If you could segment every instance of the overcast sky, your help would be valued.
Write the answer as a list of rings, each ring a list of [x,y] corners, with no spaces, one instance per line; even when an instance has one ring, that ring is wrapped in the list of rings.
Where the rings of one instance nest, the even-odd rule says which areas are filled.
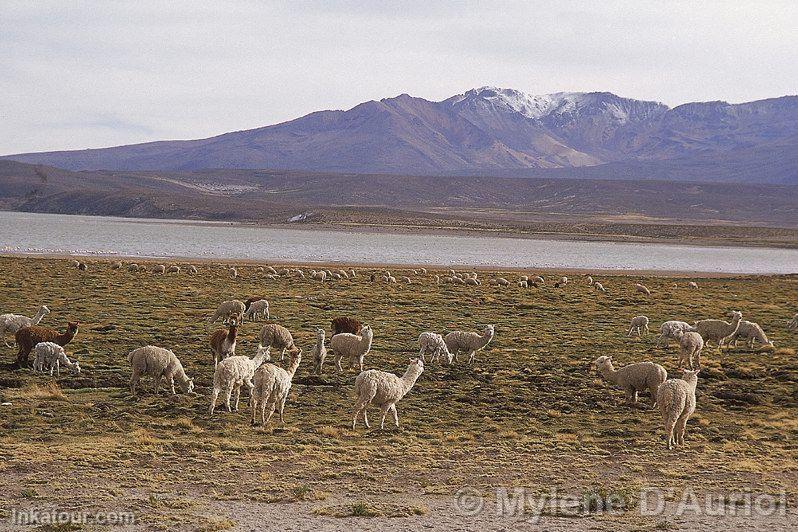
[[[798,2],[788,1],[519,1],[449,2],[433,0],[417,1],[312,2],[132,1],[0,1],[0,154],[106,146],[165,139],[197,138],[289,120],[319,109],[346,109],[367,100],[407,93],[437,101],[477,86],[491,85],[538,93],[562,91],[610,91],[622,96],[660,101],[672,106],[691,101],[722,100],[737,102],[798,93]]]

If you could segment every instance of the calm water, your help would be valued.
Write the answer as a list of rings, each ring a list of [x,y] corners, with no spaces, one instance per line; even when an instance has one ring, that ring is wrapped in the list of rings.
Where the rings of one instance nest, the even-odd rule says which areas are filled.
[[[676,245],[538,240],[486,237],[415,235],[259,228],[212,223],[188,223],[172,221],[0,212],[0,253],[92,254],[112,256],[169,257],[229,259],[251,259],[271,261],[414,264],[543,268],[632,269],[743,273],[798,273],[798,250],[751,248],[681,246]]]

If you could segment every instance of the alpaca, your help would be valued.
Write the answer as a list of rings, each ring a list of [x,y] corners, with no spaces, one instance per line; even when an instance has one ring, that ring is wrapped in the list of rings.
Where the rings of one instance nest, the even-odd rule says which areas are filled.
[[[454,356],[454,360],[459,362],[458,355],[461,350],[469,354],[468,364],[473,363],[476,352],[484,348],[493,339],[495,332],[494,325],[486,325],[481,334],[476,332],[456,331],[448,333],[444,339],[446,345],[448,349]]]
[[[252,426],[257,423],[257,413],[260,412],[261,424],[265,426],[271,418],[276,408],[279,415],[280,423],[284,424],[283,410],[291,388],[293,378],[302,358],[301,349],[292,355],[289,365],[284,369],[272,364],[261,365],[256,371],[254,377],[254,387],[252,391]],[[270,410],[267,418],[266,414],[266,408]],[[318,329],[323,335],[324,329]]]
[[[15,335],[16,342],[19,348],[17,359],[17,367],[23,368],[28,366],[30,353],[36,344],[43,342],[53,342],[63,347],[69,343],[74,337],[78,331],[79,322],[69,322],[65,333],[59,333],[54,329],[36,326],[25,327],[17,331]]]
[[[362,327],[359,335],[348,333],[341,333],[336,335],[331,338],[329,352],[335,356],[335,361],[338,372],[342,372],[341,359],[346,356],[349,360],[349,367],[354,366],[356,360],[359,365],[360,371],[363,371],[363,364],[365,355],[370,351],[373,339],[373,330],[367,325]]]
[[[392,412],[396,428],[400,427],[396,407],[396,403],[406,395],[412,388],[424,369],[424,362],[419,358],[411,359],[410,364],[402,377],[389,373],[373,369],[360,373],[355,381],[355,394],[356,398],[352,428],[355,429],[357,420],[362,411],[365,428],[370,428],[367,416],[367,407],[373,402],[379,407],[382,413],[380,428],[384,429],[385,418],[388,411]]]
[[[690,330],[699,333],[707,344],[711,341],[716,343],[719,351],[727,339],[737,332],[743,315],[738,310],[731,313],[732,319],[731,323],[722,320],[712,319],[708,319],[697,321]]]
[[[661,384],[657,391],[657,403],[664,421],[668,449],[672,449],[674,445],[683,445],[686,426],[689,417],[694,413],[696,406],[696,388],[699,371],[684,370],[684,379],[670,379]]]
[[[218,366],[219,358],[225,359],[235,355],[237,332],[237,322],[233,319],[228,329],[217,329],[210,337],[210,345],[214,361],[214,367]]]
[[[265,361],[270,360],[270,348],[259,347],[255,356],[252,360],[246,356],[235,356],[225,359],[219,363],[215,370],[213,380],[213,388],[209,412],[212,417],[220,392],[225,391],[225,405],[228,412],[232,412],[231,405],[231,398],[235,392],[235,411],[238,411],[241,385],[246,385],[250,392],[251,398],[254,385],[252,381],[256,371]]]
[[[323,364],[326,358],[327,350],[324,343],[325,341],[325,332],[323,328],[316,328],[316,336],[317,340],[312,352],[314,363],[312,374],[317,375],[321,375],[323,370]]]
[[[15,335],[17,331],[24,327],[29,327],[33,325],[38,325],[42,319],[50,313],[49,308],[43,305],[38,310],[36,314],[32,319],[22,315],[8,314],[0,315],[0,336],[5,346],[11,348],[6,339],[6,332]]]

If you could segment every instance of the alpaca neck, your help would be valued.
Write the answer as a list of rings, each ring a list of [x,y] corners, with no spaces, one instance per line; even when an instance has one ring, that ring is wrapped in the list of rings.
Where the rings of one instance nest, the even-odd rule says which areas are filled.
[[[493,336],[493,333],[488,333],[481,335],[480,348],[484,348],[491,340]]]
[[[416,381],[419,377],[421,373],[415,364],[406,370],[405,374],[400,378],[403,384],[404,390],[402,396],[409,392],[409,391],[414,385]]]
[[[231,342],[235,341],[237,336],[237,327],[233,326],[234,327],[230,327],[230,328],[227,335],[227,339]]]
[[[288,368],[285,370],[289,377],[289,379],[292,379],[296,372],[300,363],[301,357],[296,355],[292,360]]]
[[[55,342],[59,345],[63,346],[67,344],[74,338],[76,332],[69,329],[64,333],[60,334],[56,337]]]
[[[260,367],[269,355],[269,349],[263,349],[265,350],[260,350],[252,360],[255,368],[256,369]]]
[[[45,315],[45,312],[41,308],[34,317],[31,324],[35,325],[39,324]]]
[[[602,367],[599,371],[603,378],[610,382],[615,383],[617,376],[617,372],[612,365]]]

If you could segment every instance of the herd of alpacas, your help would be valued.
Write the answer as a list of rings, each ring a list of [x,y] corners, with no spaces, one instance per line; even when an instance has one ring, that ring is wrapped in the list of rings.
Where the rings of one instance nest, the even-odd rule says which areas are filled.
[[[238,411],[241,389],[244,385],[249,391],[252,425],[267,425],[276,410],[281,423],[294,376],[302,359],[302,349],[297,346],[290,331],[279,323],[266,323],[260,330],[255,357],[236,355],[238,328],[246,320],[270,320],[269,301],[254,296],[244,301],[232,300],[223,302],[207,319],[207,328],[220,320],[224,326],[209,334],[209,345],[215,367],[209,414],[213,415],[221,394],[227,411]],[[649,392],[652,408],[658,408],[663,418],[668,449],[684,443],[686,424],[696,407],[696,388],[701,367],[700,356],[705,346],[713,341],[718,349],[744,339],[752,348],[755,342],[773,346],[758,323],[743,320],[741,311],[730,313],[730,320],[706,319],[692,323],[672,320],[661,324],[656,347],[668,347],[670,340],[678,343],[678,365],[684,372],[683,378],[668,379],[664,366],[648,361],[636,362],[615,370],[611,356],[599,356],[592,365],[601,378],[625,391],[628,404],[636,404],[638,392]],[[410,391],[428,363],[454,364],[463,353],[468,364],[473,363],[477,352],[485,348],[495,336],[495,325],[486,325],[479,331],[452,331],[445,335],[428,330],[418,336],[419,352],[402,376],[375,369],[364,370],[364,360],[371,348],[374,335],[371,327],[352,317],[340,316],[331,320],[331,335],[328,343],[324,328],[316,328],[316,341],[310,352],[314,375],[322,375],[325,359],[330,354],[338,372],[344,372],[341,362],[346,358],[349,368],[356,367],[358,372],[354,382],[355,401],[352,427],[354,431],[361,414],[365,427],[370,428],[366,409],[372,404],[381,410],[381,430],[389,411],[393,415],[394,425],[399,426],[396,404]],[[76,375],[81,371],[78,361],[69,360],[64,348],[78,333],[79,322],[69,322],[64,333],[37,324],[51,312],[43,305],[33,318],[14,314],[0,315],[0,335],[8,348],[6,334],[13,334],[18,349],[17,366],[26,368],[33,352],[33,371],[59,375],[62,365]],[[169,384],[172,394],[176,394],[175,381],[184,393],[192,393],[194,383],[173,351],[152,344],[132,350],[127,357],[131,368],[130,390],[133,395],[142,376],[154,378],[156,395],[163,380]],[[445,276],[434,275],[436,284],[481,285],[477,272],[461,273],[449,270]],[[308,278],[321,282],[358,276],[355,270],[311,271]],[[649,318],[643,315],[632,318],[627,336],[649,334]],[[271,278],[286,276],[307,278],[303,270],[286,268],[279,272],[271,267],[259,267],[258,271]],[[516,286],[527,288],[544,284],[544,277],[522,275]],[[371,274],[370,282],[396,283],[397,279],[386,270],[382,275]],[[155,274],[181,273],[180,266],[157,265],[151,270]],[[586,282],[597,291],[607,292],[603,285],[587,275]],[[493,286],[510,286],[508,279],[500,277],[490,280]],[[651,290],[637,282],[634,291],[650,297]],[[284,368],[271,362],[272,349],[281,363],[290,358]],[[129,272],[147,271],[135,263],[127,266]],[[564,288],[570,280],[563,276],[553,285]],[[84,262],[73,261],[73,266],[83,272],[88,268]],[[798,329],[797,313],[788,324],[789,329]],[[191,276],[199,271],[194,265],[185,268]],[[413,270],[414,275],[427,275],[426,269]],[[230,277],[238,277],[237,269],[229,267]],[[120,270],[124,265],[117,261],[110,268]],[[698,285],[691,281],[687,289],[698,290]],[[415,282],[408,277],[399,277],[405,283]]]

